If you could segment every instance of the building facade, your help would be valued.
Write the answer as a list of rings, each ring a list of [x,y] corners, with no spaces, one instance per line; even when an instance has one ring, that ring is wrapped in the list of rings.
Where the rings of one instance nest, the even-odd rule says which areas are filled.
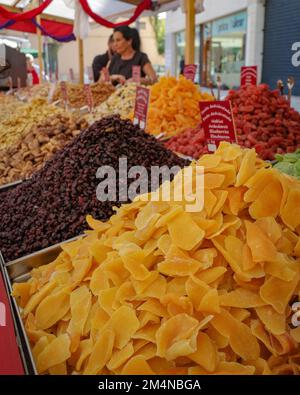
[[[195,62],[198,66],[198,81],[205,86],[210,81],[216,81],[217,76],[221,77],[222,82],[226,87],[231,88],[238,86],[240,81],[240,68],[244,65],[258,65],[259,80],[262,74],[263,59],[265,0],[236,0],[216,1],[204,0],[205,11],[196,15],[196,41]],[[185,25],[185,17],[180,8],[175,11],[168,12],[166,22],[166,67],[171,74],[178,75],[179,71],[179,61],[184,53],[185,41],[184,33]]]

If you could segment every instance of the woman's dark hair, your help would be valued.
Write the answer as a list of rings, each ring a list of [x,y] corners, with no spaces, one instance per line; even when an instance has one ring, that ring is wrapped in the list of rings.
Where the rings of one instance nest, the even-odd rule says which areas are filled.
[[[139,52],[140,50],[141,43],[140,36],[138,30],[134,28],[130,28],[129,26],[119,26],[114,29],[114,32],[120,32],[127,41],[132,40],[132,47],[134,50]]]

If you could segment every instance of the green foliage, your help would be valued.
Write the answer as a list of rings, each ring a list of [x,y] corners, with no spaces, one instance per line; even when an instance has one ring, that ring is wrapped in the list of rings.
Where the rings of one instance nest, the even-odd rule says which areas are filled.
[[[157,45],[158,53],[162,55],[165,51],[165,19],[159,19],[158,16],[151,16],[150,18],[150,22],[152,26],[155,33],[156,41]]]

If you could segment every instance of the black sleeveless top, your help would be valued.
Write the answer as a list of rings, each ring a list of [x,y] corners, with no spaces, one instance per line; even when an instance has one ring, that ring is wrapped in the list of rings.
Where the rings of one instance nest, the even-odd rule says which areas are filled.
[[[111,62],[109,67],[109,71],[110,75],[117,74],[122,75],[127,79],[133,78],[132,77],[132,66],[135,65],[140,65],[141,67],[141,77],[145,77],[145,73],[143,72],[143,68],[147,63],[151,63],[148,57],[145,53],[139,52],[135,52],[134,57],[128,60],[123,60],[120,55],[116,54],[112,57]]]

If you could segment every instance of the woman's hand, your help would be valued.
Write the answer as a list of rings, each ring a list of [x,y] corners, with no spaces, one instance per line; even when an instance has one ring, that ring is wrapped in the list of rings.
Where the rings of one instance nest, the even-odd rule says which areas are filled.
[[[110,78],[113,81],[117,81],[122,84],[124,84],[126,81],[125,77],[123,75],[113,74],[115,75],[111,75]]]

